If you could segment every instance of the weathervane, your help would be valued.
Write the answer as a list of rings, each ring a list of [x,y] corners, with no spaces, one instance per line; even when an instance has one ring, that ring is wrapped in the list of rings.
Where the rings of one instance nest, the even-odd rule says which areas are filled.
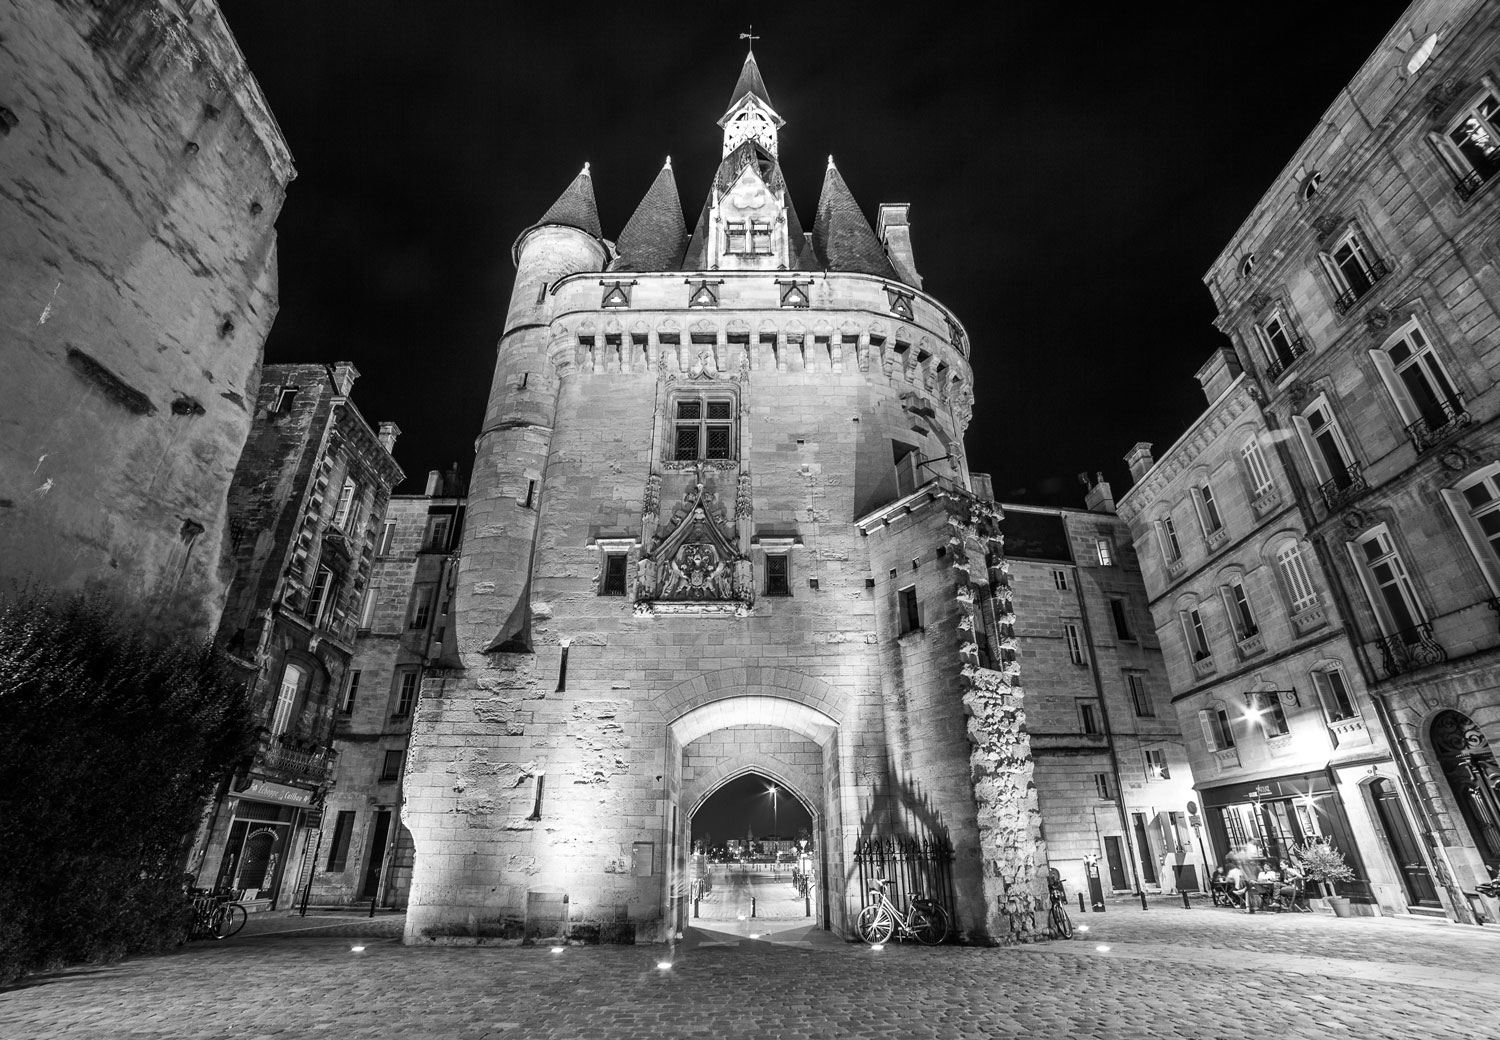
[[[749,28],[749,32],[739,34],[739,39],[751,41],[749,42],[748,49],[753,52],[753,44],[754,40],[762,38],[753,34],[753,24]]]

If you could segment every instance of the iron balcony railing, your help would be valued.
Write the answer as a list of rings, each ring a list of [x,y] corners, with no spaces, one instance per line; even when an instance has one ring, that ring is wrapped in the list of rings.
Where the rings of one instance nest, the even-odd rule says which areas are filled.
[[[1364,272],[1365,276],[1361,284],[1352,284],[1335,298],[1335,308],[1338,314],[1342,315],[1348,312],[1356,302],[1369,293],[1390,271],[1384,261],[1377,258],[1370,261]]]
[[[1298,337],[1289,341],[1286,352],[1278,351],[1277,356],[1267,365],[1267,377],[1273,381],[1278,379],[1301,357],[1308,353],[1308,348],[1302,338]]]
[[[1329,512],[1334,512],[1369,490],[1360,462],[1351,462],[1346,464],[1342,471],[1320,485],[1319,490]]]
[[[1449,654],[1434,638],[1433,629],[1431,623],[1423,623],[1398,633],[1381,637],[1378,641],[1382,659],[1382,667],[1387,677],[1392,677],[1447,660]]]
[[[1455,393],[1451,399],[1432,403],[1426,414],[1405,427],[1419,453],[1435,445],[1453,433],[1472,424],[1472,417],[1464,406],[1461,393]]]
[[[309,748],[298,747],[284,737],[264,735],[256,757],[258,769],[297,782],[319,784],[324,783],[331,777],[336,753],[332,748],[320,745]]]
[[[1500,170],[1500,164],[1494,163],[1485,163],[1478,166],[1469,173],[1457,179],[1455,186],[1456,192],[1462,201],[1467,201]]]

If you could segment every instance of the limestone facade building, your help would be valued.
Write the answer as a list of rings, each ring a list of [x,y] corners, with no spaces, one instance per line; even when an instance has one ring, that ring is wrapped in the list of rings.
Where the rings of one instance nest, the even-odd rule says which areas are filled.
[[[307,886],[313,862],[308,850],[316,837],[332,771],[335,706],[346,679],[381,522],[392,487],[403,477],[390,452],[399,431],[393,423],[382,423],[378,434],[368,426],[350,398],[357,371],[350,363],[268,365],[254,403],[255,423],[230,491],[229,510],[235,576],[219,630],[220,646],[244,667],[261,719],[255,752],[225,781],[207,814],[189,863],[201,886],[239,889],[252,909],[285,907]]]
[[[1500,866],[1500,775],[1490,743],[1500,732],[1500,559],[1492,542],[1500,389],[1493,376],[1497,338],[1497,172],[1500,168],[1500,51],[1496,45],[1500,6],[1490,0],[1418,0],[1330,107],[1205,277],[1236,355],[1211,382],[1224,392],[1199,425],[1220,425],[1225,408],[1239,408],[1248,427],[1264,428],[1297,509],[1285,532],[1308,563],[1309,589],[1282,591],[1292,607],[1316,594],[1338,634],[1314,660],[1299,661],[1298,698],[1308,712],[1327,709],[1305,694],[1337,665],[1370,738],[1370,764],[1341,772],[1341,751],[1330,746],[1329,781],[1344,784],[1343,806],[1366,806],[1376,841],[1359,847],[1372,898],[1387,910],[1439,911],[1463,921],[1498,910],[1475,895],[1473,885]],[[1156,521],[1145,500],[1173,490],[1149,474],[1128,497],[1138,521]],[[1140,528],[1142,556],[1163,550]],[[1237,389],[1222,390],[1243,368]]]
[[[455,597],[453,656],[425,674],[405,776],[405,818],[417,848],[406,937],[581,933],[663,940],[685,925],[687,839],[694,810],[725,782],[752,772],[776,781],[808,808],[818,833],[818,922],[841,931],[864,900],[855,860],[877,840],[908,837],[936,857],[951,849],[949,900],[963,935],[1001,942],[1035,935],[1048,865],[1039,827],[1007,575],[994,506],[973,494],[961,439],[973,407],[968,338],[959,319],[921,287],[904,204],[882,206],[873,229],[831,160],[810,228],[803,225],[778,164],[778,115],[753,57],[747,58],[722,120],[722,161],[690,225],[668,163],[614,242],[603,237],[588,167],[512,249],[517,272],[473,474]]]
[[[1205,875],[1204,858],[1189,821],[1193,779],[1175,713],[1139,564],[1127,525],[1116,515],[1109,485],[1100,480],[1090,487],[1087,510],[1002,504],[1006,559],[1010,565],[1036,782],[1050,862],[1060,873],[1070,894],[1087,890],[1086,863],[1096,856],[1104,892],[1169,892],[1201,889]]]
[[[401,819],[403,769],[424,670],[441,662],[465,509],[466,483],[454,467],[445,473],[430,471],[423,494],[392,495],[381,522],[369,581],[360,610],[352,657],[338,701],[333,746],[336,753],[333,784],[325,803],[310,898],[315,904],[334,905],[376,902],[396,909],[406,905],[413,859],[411,836]]]
[[[231,574],[226,502],[234,468],[250,429],[264,341],[277,311],[276,218],[294,171],[286,143],[213,0],[123,0],[113,3],[6,4],[0,10],[0,66],[7,70],[0,112],[0,327],[5,330],[5,376],[0,385],[0,569],[4,576],[69,589],[93,581],[148,610],[162,628],[211,635],[225,601]]]

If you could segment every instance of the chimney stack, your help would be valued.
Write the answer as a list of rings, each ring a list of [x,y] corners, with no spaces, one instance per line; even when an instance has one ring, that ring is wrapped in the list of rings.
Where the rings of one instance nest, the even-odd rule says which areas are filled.
[[[387,421],[379,424],[378,439],[382,447],[388,454],[392,453],[397,439],[401,432],[396,422]]]
[[[427,476],[425,495],[429,497],[438,497],[442,489],[442,474],[437,470],[430,470]]]
[[[332,367],[332,376],[338,395],[348,397],[352,391],[352,386],[360,374],[352,362],[337,362]]]
[[[1086,474],[1082,474],[1086,488],[1085,503],[1086,508],[1091,511],[1110,514],[1114,513],[1115,504],[1110,484],[1105,480],[1102,472],[1097,472],[1093,481],[1089,481]]]
[[[1138,442],[1124,458],[1128,465],[1132,479],[1137,482],[1151,469],[1154,463],[1151,452],[1152,444],[1148,442]]]
[[[918,289],[922,287],[922,277],[916,272],[912,250],[908,217],[909,203],[894,204],[882,203],[879,207],[877,225],[877,235],[899,277],[908,284]]]
[[[1225,392],[1240,374],[1242,370],[1238,356],[1231,348],[1221,347],[1216,350],[1195,375],[1202,387],[1208,402],[1212,404]]]

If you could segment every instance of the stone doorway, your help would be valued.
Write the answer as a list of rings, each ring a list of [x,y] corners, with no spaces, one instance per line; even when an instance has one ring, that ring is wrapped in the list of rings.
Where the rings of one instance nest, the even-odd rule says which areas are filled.
[[[720,699],[691,710],[671,724],[669,765],[676,774],[674,812],[682,823],[674,828],[669,903],[674,932],[691,928],[723,934],[718,938],[765,939],[842,926],[843,860],[837,825],[839,794],[837,723],[820,711],[784,698],[743,696]],[[809,875],[805,897],[794,884],[795,874]]]

